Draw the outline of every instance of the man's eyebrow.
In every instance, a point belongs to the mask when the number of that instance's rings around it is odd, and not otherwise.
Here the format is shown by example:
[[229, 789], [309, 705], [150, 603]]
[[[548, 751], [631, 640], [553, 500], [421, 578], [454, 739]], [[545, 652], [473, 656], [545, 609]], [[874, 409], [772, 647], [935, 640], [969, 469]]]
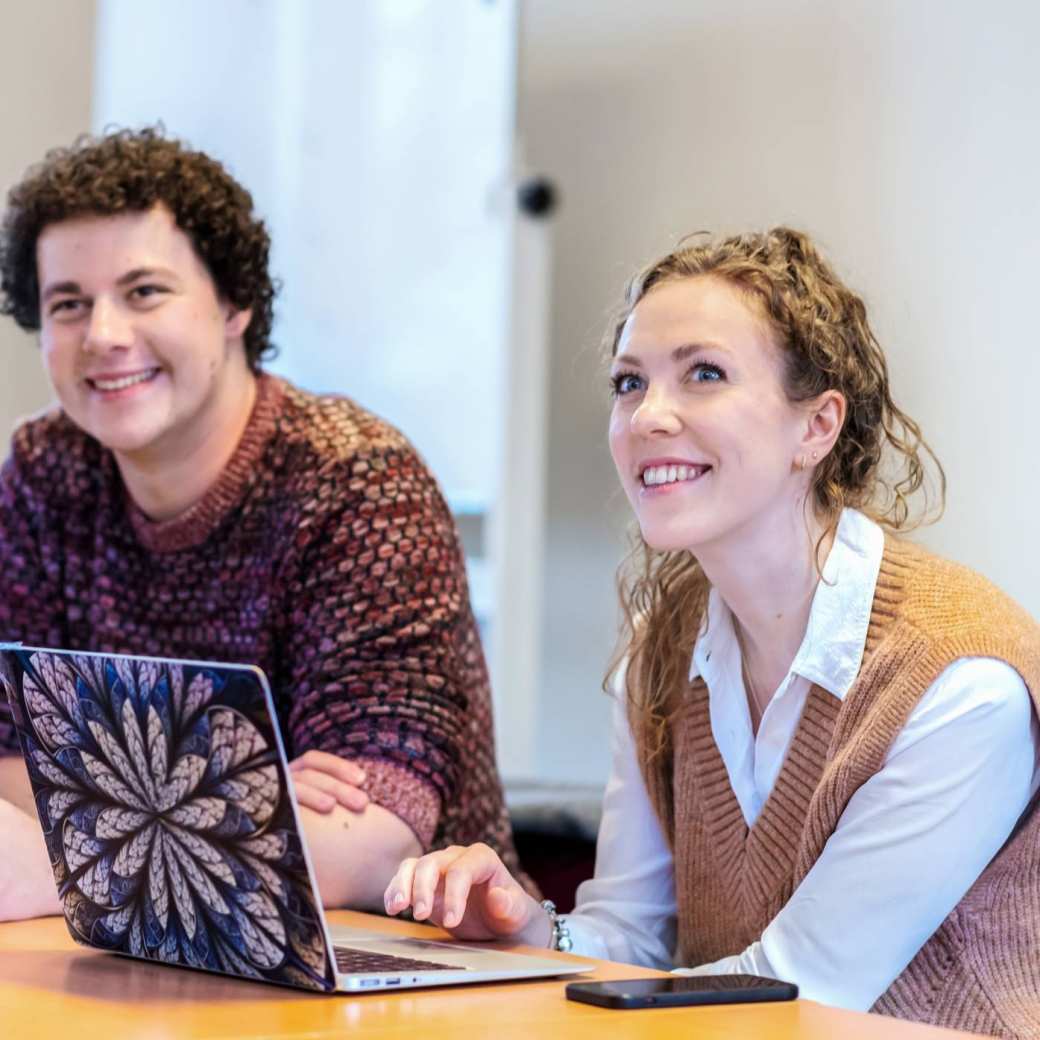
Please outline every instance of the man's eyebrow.
[[[143, 278], [160, 276], [173, 279], [177, 277], [175, 273], [167, 269], [159, 267], [138, 267], [130, 270], [117, 279], [116, 285], [124, 287]], [[53, 283], [45, 287], [41, 294], [41, 301], [45, 301], [55, 295], [61, 294], [80, 295], [83, 291], [79, 283], [70, 280]]]
[[58, 294], [81, 294], [81, 289], [78, 283], [73, 281], [55, 282], [46, 286], [41, 294], [41, 300], [45, 301], [51, 297]]
[[125, 286], [142, 278], [159, 276], [164, 277], [171, 278], [175, 277], [174, 273], [167, 269], [159, 267], [140, 267], [128, 271], [117, 279], [116, 284], [121, 287]]

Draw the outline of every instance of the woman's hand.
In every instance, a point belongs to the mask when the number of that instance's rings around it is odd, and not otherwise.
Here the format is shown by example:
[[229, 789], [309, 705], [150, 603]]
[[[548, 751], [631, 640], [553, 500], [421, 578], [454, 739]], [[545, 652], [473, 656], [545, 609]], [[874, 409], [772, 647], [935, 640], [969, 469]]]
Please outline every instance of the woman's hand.
[[548, 915], [509, 873], [496, 853], [487, 845], [479, 843], [468, 847], [452, 846], [416, 859], [404, 859], [386, 890], [384, 900], [387, 913], [393, 916], [411, 906], [414, 919], [440, 925], [459, 938], [469, 940], [513, 939], [530, 945], [547, 946], [552, 935]]
[[366, 779], [364, 771], [357, 763], [330, 753], [316, 750], [310, 750], [289, 763], [290, 775], [298, 803], [318, 813], [327, 814], [338, 804], [351, 811], [362, 812], [369, 803], [369, 797], [362, 787]]

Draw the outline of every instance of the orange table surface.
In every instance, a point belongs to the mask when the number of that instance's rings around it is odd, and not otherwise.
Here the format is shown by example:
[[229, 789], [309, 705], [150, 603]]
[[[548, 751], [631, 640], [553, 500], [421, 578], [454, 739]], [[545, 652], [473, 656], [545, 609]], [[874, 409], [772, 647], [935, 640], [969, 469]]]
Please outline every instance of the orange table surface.
[[[937, 1040], [969, 1035], [824, 1007], [809, 1001], [617, 1012], [565, 1000], [563, 979], [499, 983], [345, 996], [324, 996], [139, 962], [79, 947], [69, 937], [61, 918], [0, 924], [0, 1036], [5, 1040], [26, 1037], [94, 1038], [213, 1038], [278, 1037], [317, 1038], [361, 1034], [376, 1037], [477, 1037], [582, 1040], [604, 1037], [703, 1040]], [[334, 912], [331, 921], [429, 937], [444, 935], [429, 927], [348, 912]], [[632, 978], [660, 973], [607, 962], [587, 960], [589, 974], [576, 979]]]

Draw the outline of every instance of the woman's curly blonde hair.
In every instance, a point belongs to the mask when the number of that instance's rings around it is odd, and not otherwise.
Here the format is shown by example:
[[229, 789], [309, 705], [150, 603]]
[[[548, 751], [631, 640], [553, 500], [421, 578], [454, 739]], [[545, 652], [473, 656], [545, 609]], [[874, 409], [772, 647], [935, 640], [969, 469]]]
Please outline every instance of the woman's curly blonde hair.
[[[639, 301], [657, 286], [687, 278], [709, 276], [722, 279], [746, 293], [750, 304], [766, 319], [783, 354], [785, 391], [791, 403], [809, 400], [831, 389], [842, 393], [848, 407], [844, 423], [832, 450], [813, 468], [809, 501], [828, 530], [835, 527], [844, 506], [858, 508], [890, 531], [906, 531], [941, 514], [945, 499], [945, 474], [915, 421], [893, 403], [884, 353], [870, 328], [863, 299], [845, 286], [805, 233], [779, 226], [767, 232], [682, 242], [678, 248], [638, 273], [627, 286], [624, 303], [607, 337], [611, 356], [616, 355], [623, 328]], [[631, 551], [619, 570], [618, 585], [624, 625], [618, 653], [606, 678], [610, 684], [624, 660], [629, 713], [644, 766], [668, 750], [668, 723], [682, 693], [707, 598], [708, 581], [689, 551], [654, 552], [636, 530]], [[929, 507], [926, 460], [932, 462], [938, 479], [937, 501]], [[914, 517], [909, 499], [923, 490], [926, 507]]]

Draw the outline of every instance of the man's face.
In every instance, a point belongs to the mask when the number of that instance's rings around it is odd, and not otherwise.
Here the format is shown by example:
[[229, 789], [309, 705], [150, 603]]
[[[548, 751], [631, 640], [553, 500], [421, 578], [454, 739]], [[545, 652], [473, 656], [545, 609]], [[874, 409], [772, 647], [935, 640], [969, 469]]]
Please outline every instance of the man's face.
[[251, 312], [235, 310], [219, 296], [209, 272], [168, 210], [159, 205], [150, 210], [110, 216], [85, 216], [46, 226], [36, 244], [40, 290], [41, 342], [46, 369], [65, 413], [82, 429], [118, 455], [149, 465], [186, 458], [235, 395], [243, 394], [249, 375], [242, 338]]

